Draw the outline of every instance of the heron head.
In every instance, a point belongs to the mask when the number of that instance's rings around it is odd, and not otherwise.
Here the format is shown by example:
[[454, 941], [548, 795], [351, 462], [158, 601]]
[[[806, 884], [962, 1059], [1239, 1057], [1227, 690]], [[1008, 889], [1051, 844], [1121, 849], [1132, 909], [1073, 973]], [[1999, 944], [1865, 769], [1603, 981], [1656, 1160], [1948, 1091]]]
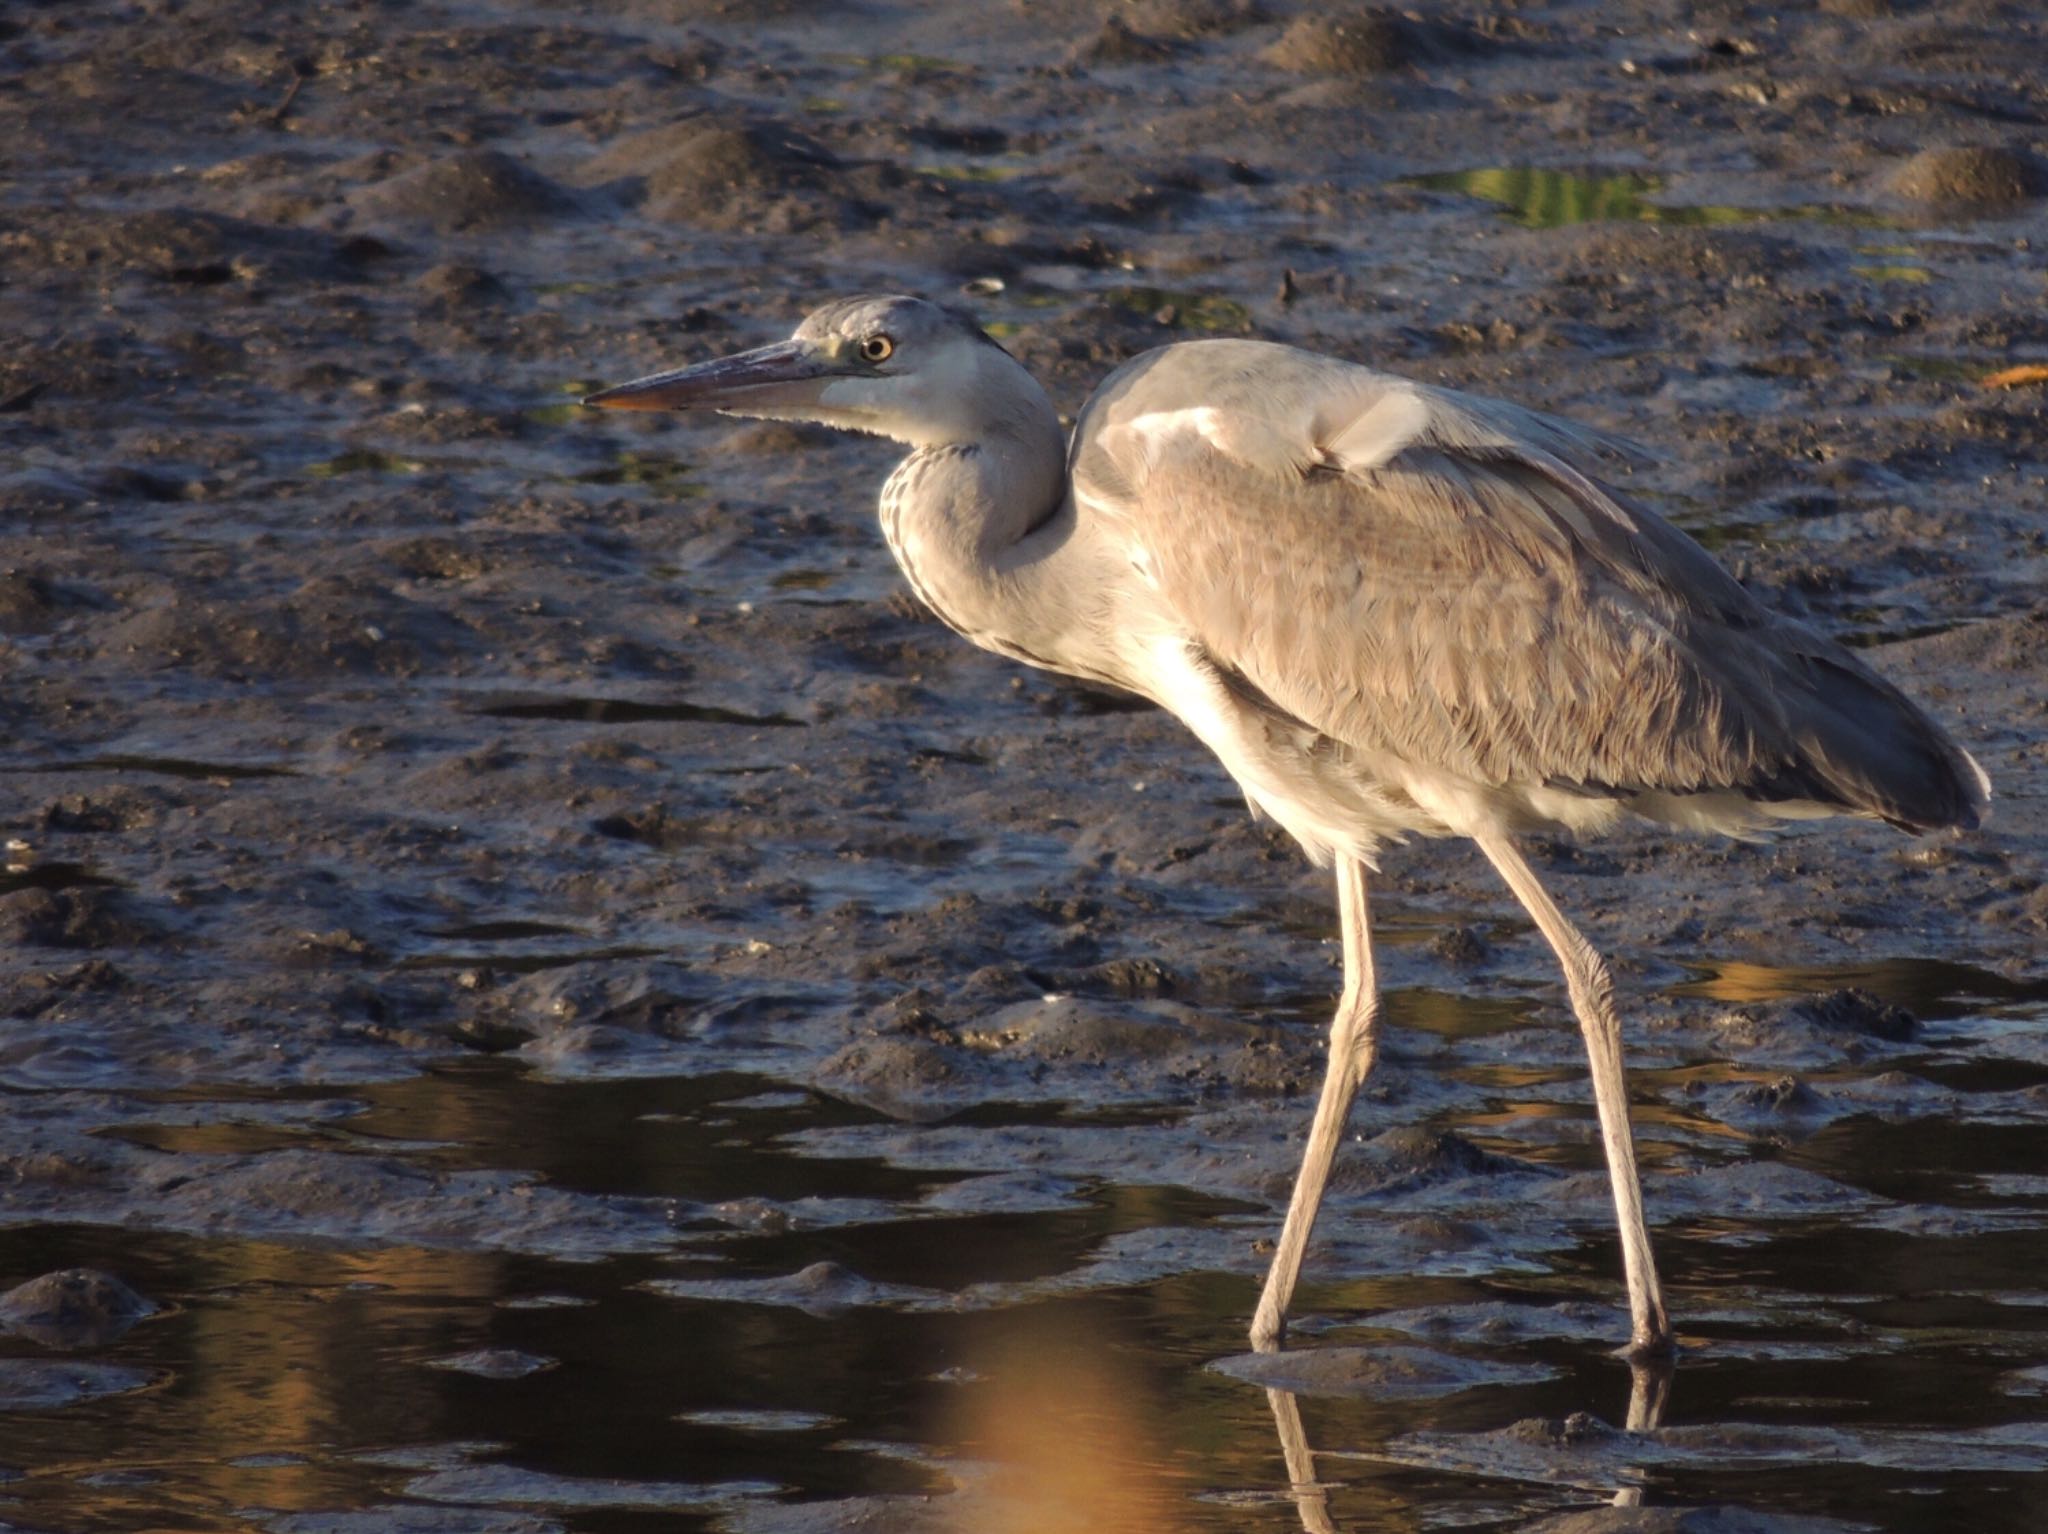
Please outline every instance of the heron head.
[[812, 421], [841, 429], [878, 434], [921, 447], [973, 439], [998, 428], [1018, 389], [1043, 399], [1029, 375], [969, 317], [920, 298], [891, 295], [854, 297], [829, 303], [808, 315], [786, 341], [607, 388], [583, 398], [586, 405], [625, 410], [710, 410], [738, 416]]

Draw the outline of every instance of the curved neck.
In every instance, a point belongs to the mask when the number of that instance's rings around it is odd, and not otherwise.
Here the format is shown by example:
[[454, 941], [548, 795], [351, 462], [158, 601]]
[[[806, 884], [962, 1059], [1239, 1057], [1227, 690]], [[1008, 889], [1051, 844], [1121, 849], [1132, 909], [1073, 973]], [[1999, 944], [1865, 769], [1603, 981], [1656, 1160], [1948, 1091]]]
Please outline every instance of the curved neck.
[[883, 489], [880, 511], [884, 535], [917, 595], [948, 624], [978, 645], [1039, 664], [1057, 666], [1058, 637], [1067, 627], [1067, 603], [1047, 565], [1046, 535], [1066, 502], [1065, 448], [1057, 417], [1042, 391], [1032, 381], [1028, 398], [1020, 391], [1002, 418], [984, 423], [974, 439], [921, 446], [897, 467]]

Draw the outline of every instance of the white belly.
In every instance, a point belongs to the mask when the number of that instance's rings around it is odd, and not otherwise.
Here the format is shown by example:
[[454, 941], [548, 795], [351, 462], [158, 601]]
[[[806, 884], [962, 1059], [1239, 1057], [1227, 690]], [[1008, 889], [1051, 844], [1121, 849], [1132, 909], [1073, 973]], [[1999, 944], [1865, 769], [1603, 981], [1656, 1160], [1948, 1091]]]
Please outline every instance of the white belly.
[[1278, 718], [1234, 693], [1181, 635], [1163, 633], [1143, 643], [1130, 668], [1145, 692], [1187, 724], [1238, 782], [1253, 809], [1273, 819], [1294, 837], [1318, 866], [1326, 866], [1338, 852], [1372, 865], [1380, 846], [1412, 834], [1435, 837], [1539, 826], [1585, 832], [1607, 829], [1631, 806], [1627, 797], [1585, 794], [1541, 785], [1490, 785], [1339, 743], [1297, 722]]

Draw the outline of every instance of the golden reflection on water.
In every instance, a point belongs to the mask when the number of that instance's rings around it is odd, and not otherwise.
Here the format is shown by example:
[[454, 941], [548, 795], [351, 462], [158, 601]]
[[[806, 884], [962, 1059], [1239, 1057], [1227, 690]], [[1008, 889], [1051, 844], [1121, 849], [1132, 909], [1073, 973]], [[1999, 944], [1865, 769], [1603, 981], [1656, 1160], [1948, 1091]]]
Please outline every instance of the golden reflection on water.
[[1184, 1527], [1186, 1490], [1169, 1479], [1154, 1431], [1159, 1405], [1149, 1400], [1144, 1381], [1110, 1340], [1079, 1328], [1014, 1335], [970, 1365], [987, 1383], [966, 1396], [959, 1437], [963, 1454], [991, 1464], [985, 1497], [963, 1498], [956, 1526], [963, 1534], [1087, 1534], [1108, 1529], [1143, 1534]]
[[1918, 958], [1885, 958], [1862, 963], [1821, 967], [1776, 966], [1721, 959], [1701, 968], [1690, 981], [1672, 988], [1675, 995], [1701, 997], [1736, 1005], [1795, 1000], [1847, 987], [1863, 988], [1884, 1000], [1923, 1014], [1955, 1011], [1957, 997], [2023, 1000], [2038, 999], [2039, 984], [2017, 981], [1965, 965]]
[[1712, 972], [1679, 989], [1681, 994], [1691, 994], [1733, 1004], [1760, 1003], [1789, 999], [1809, 994], [1816, 989], [1815, 978], [1801, 971], [1737, 961], [1726, 961], [1716, 966]]
[[64, 1409], [8, 1416], [8, 1459], [36, 1467], [32, 1478], [8, 1487], [31, 1516], [56, 1516], [63, 1527], [86, 1515], [96, 1528], [222, 1527], [236, 1509], [257, 1505], [283, 1513], [354, 1506], [403, 1477], [347, 1459], [353, 1452], [448, 1437], [450, 1385], [421, 1362], [472, 1344], [464, 1314], [503, 1283], [504, 1260], [490, 1255], [402, 1248], [352, 1252], [233, 1240], [207, 1244], [191, 1258], [181, 1305], [131, 1333], [107, 1355], [113, 1360], [150, 1364], [162, 1374], [157, 1386]]
[[[9, 1417], [9, 1458], [40, 1464], [27, 1502], [53, 1496], [68, 1518], [85, 1506], [112, 1526], [127, 1527], [143, 1509], [163, 1518], [173, 1508], [194, 1527], [216, 1527], [233, 1509], [254, 1504], [287, 1512], [359, 1505], [371, 1485], [395, 1486], [404, 1477], [338, 1459], [355, 1451], [445, 1439], [462, 1384], [420, 1364], [482, 1343], [492, 1303], [512, 1286], [511, 1260], [501, 1254], [404, 1246], [365, 1248], [195, 1237], [181, 1260], [175, 1309], [132, 1332], [109, 1356], [165, 1370], [158, 1389], [69, 1408], [72, 1418], [99, 1418], [91, 1428], [47, 1414]], [[463, 1162], [476, 1146], [505, 1140], [503, 1094], [450, 1090], [447, 1081], [426, 1077], [373, 1089], [389, 1128], [402, 1130], [427, 1161]], [[302, 1126], [226, 1122], [150, 1126], [121, 1136], [169, 1155], [235, 1156], [360, 1144], [359, 1119]], [[82, 1234], [89, 1259], [136, 1273], [122, 1237]], [[311, 1210], [326, 1196], [315, 1177], [291, 1193]], [[107, 1471], [145, 1478], [131, 1487], [105, 1480]], [[363, 1211], [335, 1211], [344, 1224]], [[304, 1209], [280, 1209], [287, 1224]]]

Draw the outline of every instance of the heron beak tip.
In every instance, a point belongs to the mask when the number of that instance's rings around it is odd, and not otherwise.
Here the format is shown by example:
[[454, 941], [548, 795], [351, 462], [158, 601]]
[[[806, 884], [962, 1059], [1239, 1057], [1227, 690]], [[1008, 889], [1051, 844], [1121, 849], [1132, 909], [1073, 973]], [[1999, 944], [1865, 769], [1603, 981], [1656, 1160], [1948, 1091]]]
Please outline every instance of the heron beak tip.
[[582, 406], [600, 409], [634, 411], [721, 410], [747, 402], [771, 402], [794, 391], [799, 395], [818, 386], [821, 377], [820, 364], [804, 346], [792, 341], [653, 375], [595, 391], [580, 398]]
[[632, 386], [619, 386], [598, 391], [582, 396], [577, 403], [584, 408], [603, 410], [658, 410], [666, 407], [643, 396], [636, 398], [626, 391]]

